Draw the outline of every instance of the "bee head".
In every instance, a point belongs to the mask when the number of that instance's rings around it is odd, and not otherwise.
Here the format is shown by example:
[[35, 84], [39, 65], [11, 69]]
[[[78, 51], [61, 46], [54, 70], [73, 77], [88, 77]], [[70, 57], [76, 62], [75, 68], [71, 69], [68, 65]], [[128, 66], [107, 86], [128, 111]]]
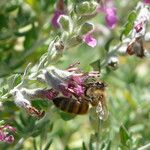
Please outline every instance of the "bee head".
[[90, 102], [93, 106], [97, 106], [99, 102], [99, 101], [103, 101], [103, 100], [105, 97], [105, 92], [106, 84], [103, 82], [96, 82], [92, 83], [89, 83], [86, 90], [85, 94], [89, 100]]

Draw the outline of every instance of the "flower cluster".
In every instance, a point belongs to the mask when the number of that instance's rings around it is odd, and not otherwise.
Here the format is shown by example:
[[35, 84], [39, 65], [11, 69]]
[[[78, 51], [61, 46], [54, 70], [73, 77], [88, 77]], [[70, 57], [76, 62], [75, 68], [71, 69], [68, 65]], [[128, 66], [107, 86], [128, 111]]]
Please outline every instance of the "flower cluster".
[[13, 127], [9, 125], [2, 125], [4, 126], [0, 126], [0, 141], [3, 142], [8, 143], [12, 143], [14, 140], [14, 136], [10, 133], [16, 133], [16, 129]]

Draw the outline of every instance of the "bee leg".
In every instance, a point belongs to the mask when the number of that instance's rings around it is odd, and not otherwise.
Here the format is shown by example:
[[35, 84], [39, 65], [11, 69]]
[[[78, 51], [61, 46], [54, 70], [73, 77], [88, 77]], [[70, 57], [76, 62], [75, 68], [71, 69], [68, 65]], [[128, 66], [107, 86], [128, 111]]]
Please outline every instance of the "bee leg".
[[92, 98], [88, 96], [83, 96], [82, 95], [81, 100], [84, 99], [86, 101], [91, 103], [92, 102]]
[[67, 70], [73, 68], [78, 65], [80, 64], [80, 62], [76, 62], [72, 64], [67, 68]]

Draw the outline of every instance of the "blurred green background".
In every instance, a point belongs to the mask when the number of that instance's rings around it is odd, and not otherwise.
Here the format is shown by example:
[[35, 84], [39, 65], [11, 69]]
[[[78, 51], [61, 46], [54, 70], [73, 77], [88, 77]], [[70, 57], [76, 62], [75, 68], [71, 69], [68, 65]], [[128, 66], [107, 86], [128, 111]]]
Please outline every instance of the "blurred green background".
[[[99, 121], [92, 109], [85, 116], [73, 116], [63, 113], [53, 106], [52, 102], [40, 101], [34, 101], [32, 105], [46, 110], [47, 114], [44, 119], [40, 120], [30, 117], [23, 111], [17, 108], [13, 102], [13, 98], [0, 102], [0, 118], [6, 122], [9, 123], [17, 128], [17, 133], [15, 136], [15, 142], [12, 144], [8, 144], [0, 143], [0, 149], [4, 149], [43, 150], [49, 149], [52, 150], [95, 150], [96, 148], [108, 150], [125, 149], [136, 149], [146, 144], [150, 143], [150, 68], [150, 58], [145, 58], [141, 59], [134, 56], [120, 56], [119, 59], [120, 62], [118, 70], [112, 70], [108, 67], [102, 71], [101, 78], [108, 84], [107, 91], [107, 99], [109, 114], [109, 118], [105, 122]], [[48, 45], [52, 38], [61, 34], [59, 30], [52, 27], [51, 20], [54, 10], [55, 0], [5, 0], [0, 2], [0, 86], [0, 93], [6, 93], [8, 89], [8, 85], [7, 84], [11, 76], [17, 75], [18, 83], [20, 82], [20, 78], [23, 73], [26, 66], [31, 61], [33, 65], [37, 63], [41, 55], [47, 51]], [[65, 69], [70, 64], [80, 61], [81, 65], [79, 66], [86, 71], [92, 70], [89, 64], [102, 57], [105, 55], [105, 44], [102, 44], [93, 49], [84, 44], [80, 46], [66, 51], [63, 57], [56, 65], [58, 68]], [[127, 15], [136, 5], [138, 1], [133, 1], [128, 3], [117, 0], [115, 2], [119, 17], [119, 22], [117, 28], [111, 32], [111, 36], [119, 41], [121, 30], [127, 19]], [[104, 24], [103, 16], [99, 15], [91, 21], [97, 24]], [[107, 42], [110, 38], [100, 35], [100, 38]], [[64, 2], [69, 5], [76, 3], [70, 0]], [[35, 88], [37, 84], [33, 84], [30, 88]]]

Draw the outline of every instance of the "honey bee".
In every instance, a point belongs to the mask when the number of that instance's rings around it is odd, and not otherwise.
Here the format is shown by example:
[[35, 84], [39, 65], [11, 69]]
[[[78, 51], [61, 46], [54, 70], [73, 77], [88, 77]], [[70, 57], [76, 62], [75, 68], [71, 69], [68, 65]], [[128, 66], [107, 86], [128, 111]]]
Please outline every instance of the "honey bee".
[[85, 96], [80, 99], [71, 98], [63, 97], [57, 97], [53, 99], [53, 102], [56, 107], [63, 111], [71, 114], [82, 115], [87, 113], [89, 109], [90, 104], [97, 109], [96, 110], [96, 111], [100, 119], [105, 120], [107, 119], [108, 115], [107, 107], [106, 102], [105, 87], [107, 86], [102, 82], [93, 82], [95, 83], [91, 83], [87, 84], [87, 86], [84, 95]]

